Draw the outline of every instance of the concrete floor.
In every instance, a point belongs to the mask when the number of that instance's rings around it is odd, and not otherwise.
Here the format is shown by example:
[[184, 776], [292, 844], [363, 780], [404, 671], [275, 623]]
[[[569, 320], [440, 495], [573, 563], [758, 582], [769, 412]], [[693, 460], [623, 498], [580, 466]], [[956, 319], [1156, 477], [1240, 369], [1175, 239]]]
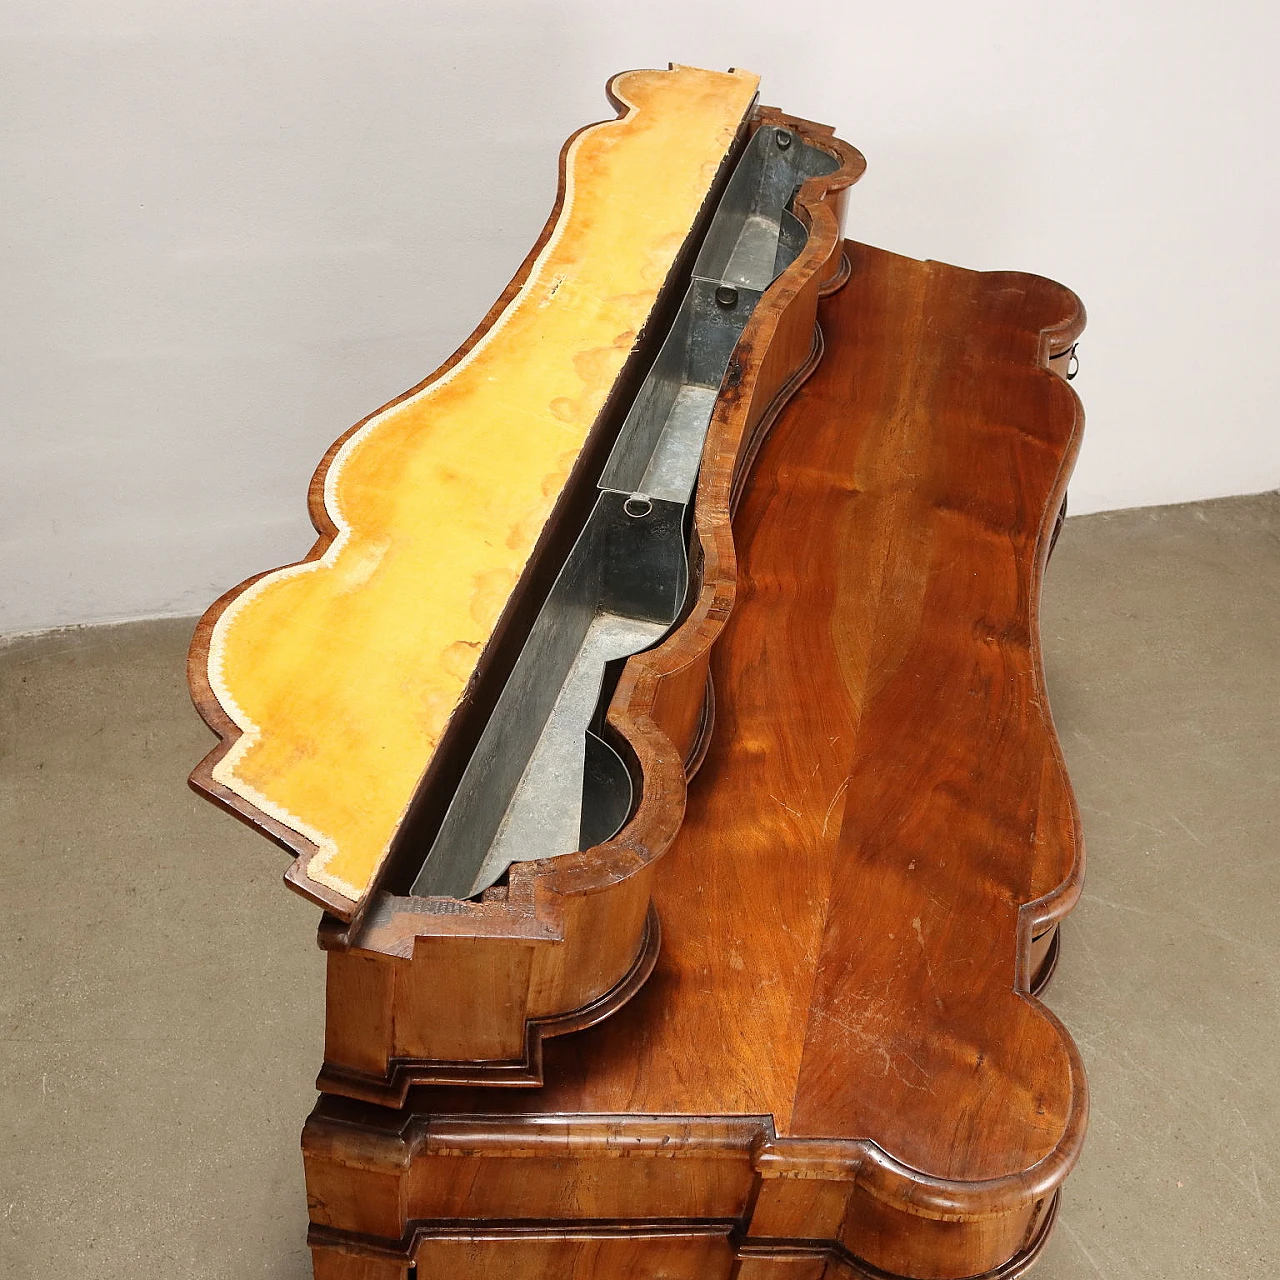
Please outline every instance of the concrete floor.
[[[5, 1280], [182, 1278], [302, 1280], [309, 1275], [298, 1138], [320, 1056], [324, 965], [314, 944], [315, 912], [279, 884], [286, 855], [187, 791], [183, 777], [212, 741], [188, 704], [182, 662], [192, 622], [179, 619], [18, 639], [0, 650], [1, 878], [9, 923], [0, 940], [0, 1274]], [[1269, 496], [1077, 518], [1066, 527], [1047, 582], [1043, 631], [1054, 709], [1082, 809], [1090, 859], [1085, 897], [1064, 930], [1064, 956], [1048, 1000], [1077, 1037], [1089, 1068], [1093, 1099], [1091, 1132], [1037, 1280], [1280, 1276], [1280, 855], [1274, 845], [1280, 802], [1280, 496]]]

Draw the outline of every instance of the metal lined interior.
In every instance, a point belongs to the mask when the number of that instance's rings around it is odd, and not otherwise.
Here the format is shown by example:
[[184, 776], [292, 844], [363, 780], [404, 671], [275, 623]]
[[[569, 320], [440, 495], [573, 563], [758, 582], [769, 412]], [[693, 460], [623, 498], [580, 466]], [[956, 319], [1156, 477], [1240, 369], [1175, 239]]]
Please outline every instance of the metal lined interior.
[[712, 414], [736, 344], [764, 289], [799, 255], [807, 234], [788, 206], [805, 179], [832, 172], [838, 163], [788, 130], [769, 127], [757, 130], [730, 179], [695, 264], [692, 279], [676, 319], [620, 430], [600, 481], [597, 503], [552, 588], [491, 715], [413, 886], [415, 894], [470, 898], [496, 882], [512, 863], [558, 856], [605, 841], [620, 829], [632, 809], [633, 783], [625, 762], [591, 727], [602, 717], [606, 668], [662, 640], [681, 613], [688, 587], [686, 519]]

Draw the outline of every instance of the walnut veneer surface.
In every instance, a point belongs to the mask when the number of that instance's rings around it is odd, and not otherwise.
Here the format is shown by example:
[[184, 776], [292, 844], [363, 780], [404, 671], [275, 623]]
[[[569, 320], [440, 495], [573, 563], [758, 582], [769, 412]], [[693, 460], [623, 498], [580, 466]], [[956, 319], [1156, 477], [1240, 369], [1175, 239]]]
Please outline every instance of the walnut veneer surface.
[[718, 706], [714, 738], [652, 892], [664, 937], [654, 974], [633, 1001], [598, 1027], [546, 1044], [542, 1089], [416, 1089], [402, 1113], [323, 1098], [304, 1135], [318, 1275], [397, 1277], [414, 1256], [421, 1276], [645, 1275], [640, 1225], [660, 1236], [663, 1276], [890, 1274], [929, 1277], [1015, 1274], [1034, 1258], [1083, 1137], [1087, 1097], [1079, 1056], [1059, 1022], [1032, 997], [1032, 940], [1075, 904], [1083, 866], [1077, 814], [1045, 699], [1035, 619], [1040, 582], [1083, 421], [1075, 395], [1047, 364], [1079, 335], [1084, 313], [1069, 290], [1034, 276], [966, 271], [850, 244], [851, 280], [820, 308], [826, 355], [764, 443], [735, 519], [738, 598], [711, 662]]

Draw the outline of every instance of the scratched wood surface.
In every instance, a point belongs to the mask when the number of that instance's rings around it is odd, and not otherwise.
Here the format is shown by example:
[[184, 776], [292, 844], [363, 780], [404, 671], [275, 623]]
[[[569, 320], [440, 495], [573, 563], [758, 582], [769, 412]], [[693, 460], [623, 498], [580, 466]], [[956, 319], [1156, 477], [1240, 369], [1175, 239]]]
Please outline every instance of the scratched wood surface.
[[198, 707], [224, 740], [193, 777], [196, 784], [303, 856], [292, 882], [341, 916], [353, 915], [385, 858], [412, 796], [468, 686], [610, 394], [676, 265], [755, 98], [757, 76], [680, 67], [615, 76], [609, 92], [624, 114], [581, 131], [565, 149], [561, 200], [526, 276], [465, 349], [417, 389], [377, 412], [334, 446], [312, 484], [312, 515], [322, 537], [307, 560], [242, 584], [207, 613], [194, 643], [190, 675]]
[[[1036, 1255], [1083, 1136], [1087, 1093], [1078, 1055], [1063, 1027], [1030, 994], [1033, 938], [1074, 905], [1083, 868], [1077, 814], [1045, 699], [1036, 618], [1040, 581], [1082, 424], [1077, 398], [1047, 364], [1079, 334], [1084, 315], [1071, 292], [1036, 276], [966, 271], [850, 244], [851, 282], [823, 305], [826, 356], [764, 443], [736, 519], [738, 600], [711, 662], [717, 697], [717, 731], [653, 891], [664, 947], [648, 985], [607, 1023], [547, 1045], [542, 1090], [418, 1089], [395, 1121], [332, 1099], [321, 1103], [304, 1144], [321, 1228], [396, 1236], [406, 1219], [521, 1218], [539, 1133], [549, 1158], [532, 1216], [593, 1217], [730, 1218], [758, 1252], [774, 1237], [819, 1241], [837, 1275], [870, 1262], [890, 1274], [936, 1277], [1015, 1274]], [[403, 1203], [368, 1197], [335, 1209], [324, 1193], [345, 1174], [347, 1148], [398, 1151], [408, 1179]], [[741, 1136], [725, 1135], [713, 1117], [755, 1117]], [[655, 1127], [667, 1126], [671, 1160], [655, 1160]], [[626, 1182], [629, 1142], [648, 1169]]]

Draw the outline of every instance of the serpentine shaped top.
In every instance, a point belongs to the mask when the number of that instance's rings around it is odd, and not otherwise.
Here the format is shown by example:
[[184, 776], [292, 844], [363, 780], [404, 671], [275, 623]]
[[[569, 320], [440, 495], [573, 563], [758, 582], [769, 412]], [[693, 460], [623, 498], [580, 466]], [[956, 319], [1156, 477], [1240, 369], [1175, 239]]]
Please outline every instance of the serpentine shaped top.
[[617, 118], [576, 134], [563, 152], [562, 201], [539, 254], [477, 341], [418, 388], [373, 415], [334, 446], [313, 483], [313, 515], [323, 535], [307, 560], [250, 580], [213, 606], [196, 632], [190, 674], [197, 707], [223, 740], [192, 776], [194, 784], [307, 858], [291, 877], [295, 886], [340, 915], [351, 916], [368, 890], [584, 445], [652, 312], [755, 99], [758, 77], [675, 66], [668, 70], [626, 72], [610, 82], [610, 96], [626, 110]]

